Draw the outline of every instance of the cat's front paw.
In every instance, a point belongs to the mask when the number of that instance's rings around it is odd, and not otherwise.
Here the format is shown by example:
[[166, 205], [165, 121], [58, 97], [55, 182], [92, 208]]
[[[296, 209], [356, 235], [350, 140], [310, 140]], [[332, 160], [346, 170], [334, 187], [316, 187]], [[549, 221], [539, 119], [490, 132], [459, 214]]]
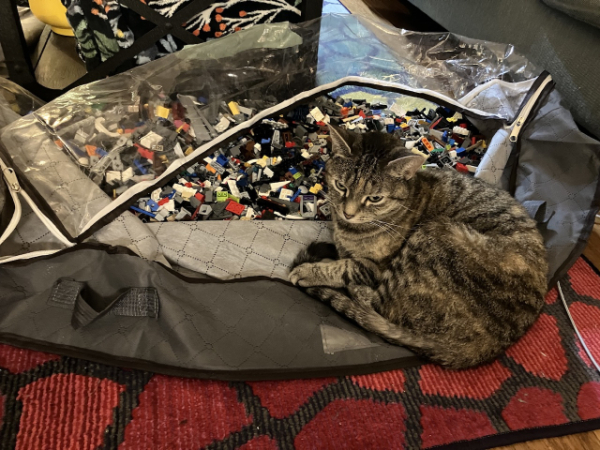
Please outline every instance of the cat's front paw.
[[290, 272], [289, 276], [289, 280], [295, 285], [303, 287], [308, 287], [320, 285], [317, 281], [318, 275], [317, 264], [311, 263], [305, 263], [296, 267]]

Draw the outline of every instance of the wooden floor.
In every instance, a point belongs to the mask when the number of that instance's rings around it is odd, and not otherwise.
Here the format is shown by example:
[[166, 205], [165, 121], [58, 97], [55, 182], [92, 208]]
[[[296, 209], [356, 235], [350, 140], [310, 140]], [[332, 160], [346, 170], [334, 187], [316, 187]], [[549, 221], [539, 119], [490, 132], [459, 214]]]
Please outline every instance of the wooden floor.
[[[405, 1], [395, 0], [339, 0], [352, 14], [358, 14], [388, 23], [397, 27], [417, 31], [439, 31], [444, 30], [433, 21], [425, 16]], [[497, 448], [499, 450], [600, 450], [600, 430], [555, 438], [531, 441]], [[587, 248], [583, 254], [600, 270], [600, 225], [596, 224]]]
[[592, 233], [589, 240], [588, 245], [583, 253], [586, 257], [596, 268], [600, 270], [600, 224], [597, 222]]
[[530, 441], [503, 447], [498, 447], [494, 450], [595, 450], [600, 449], [600, 431], [595, 431], [549, 439], [545, 439]]

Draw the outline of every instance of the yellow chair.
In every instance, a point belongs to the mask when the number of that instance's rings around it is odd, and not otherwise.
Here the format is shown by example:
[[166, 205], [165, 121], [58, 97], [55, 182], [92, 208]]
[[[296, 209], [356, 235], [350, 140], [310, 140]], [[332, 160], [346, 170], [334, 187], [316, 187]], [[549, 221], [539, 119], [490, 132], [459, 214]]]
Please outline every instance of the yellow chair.
[[66, 9], [62, 4], [60, 0], [30, 0], [29, 5], [32, 12], [39, 20], [49, 25], [54, 33], [64, 36], [74, 36], [74, 35], [66, 16]]

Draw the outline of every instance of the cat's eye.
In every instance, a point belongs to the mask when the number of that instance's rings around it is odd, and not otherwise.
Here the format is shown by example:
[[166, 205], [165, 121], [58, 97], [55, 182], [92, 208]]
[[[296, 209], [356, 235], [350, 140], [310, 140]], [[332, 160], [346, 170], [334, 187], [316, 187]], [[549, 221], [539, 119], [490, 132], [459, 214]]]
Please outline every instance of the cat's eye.
[[336, 188], [340, 190], [341, 191], [345, 191], [346, 189], [346, 187], [342, 183], [337, 180], [336, 179], [335, 184]]
[[383, 201], [384, 197], [382, 196], [370, 196], [366, 198], [368, 199], [367, 200], [372, 203], [378, 203], [382, 201]]

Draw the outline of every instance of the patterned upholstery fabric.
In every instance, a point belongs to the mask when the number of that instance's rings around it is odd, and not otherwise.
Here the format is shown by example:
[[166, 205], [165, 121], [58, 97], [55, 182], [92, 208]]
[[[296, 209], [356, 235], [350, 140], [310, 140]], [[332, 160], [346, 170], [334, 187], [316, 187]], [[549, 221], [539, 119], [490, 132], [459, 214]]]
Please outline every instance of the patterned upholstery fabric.
[[[153, 24], [134, 12], [121, 5], [118, 0], [61, 0], [67, 8], [67, 15], [76, 37], [80, 56], [90, 70], [117, 53], [120, 49], [129, 47], [137, 39], [153, 28]], [[187, 20], [183, 26], [189, 31], [203, 39], [217, 38], [258, 24], [285, 21], [298, 22], [301, 16], [300, 7], [301, 0], [225, 0], [213, 3], [210, 7]], [[176, 38], [168, 34], [151, 47], [137, 55], [129, 65], [143, 64], [181, 49], [184, 45]], [[171, 17], [179, 10], [194, 0], [140, 0], [167, 18]]]
[[580, 20], [596, 27], [600, 27], [600, 0], [543, 0], [547, 5], [565, 13], [574, 18]]

